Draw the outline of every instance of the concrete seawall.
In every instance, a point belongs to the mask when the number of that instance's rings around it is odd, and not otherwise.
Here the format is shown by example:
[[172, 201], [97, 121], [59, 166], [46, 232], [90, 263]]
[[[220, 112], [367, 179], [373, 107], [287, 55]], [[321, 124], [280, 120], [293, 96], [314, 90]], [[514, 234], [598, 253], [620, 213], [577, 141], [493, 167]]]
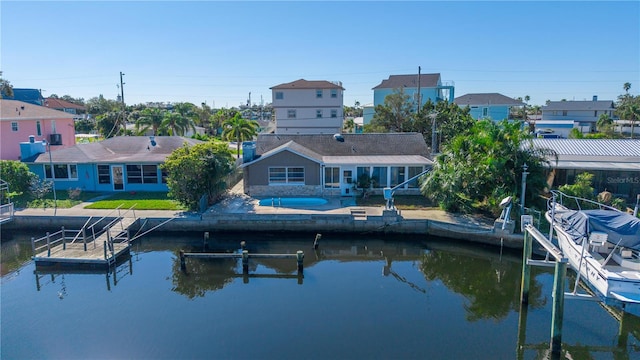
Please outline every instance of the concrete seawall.
[[[409, 234], [435, 236], [485, 244], [503, 246], [510, 248], [521, 249], [523, 244], [523, 236], [519, 234], [508, 234], [489, 227], [428, 219], [408, 219], [401, 216], [369, 216], [364, 219], [358, 219], [349, 214], [232, 214], [207, 214], [200, 216], [177, 217], [162, 226], [156, 231], [171, 232], [195, 231], [222, 232], [302, 232], [325, 233], [382, 234]], [[62, 225], [67, 229], [80, 229], [90, 217], [86, 216], [18, 216], [11, 222], [3, 225], [3, 230], [38, 229], [59, 229]], [[132, 230], [142, 232], [161, 224], [170, 218], [164, 217], [147, 217], [140, 219], [132, 226]], [[114, 218], [102, 219], [105, 225]]]

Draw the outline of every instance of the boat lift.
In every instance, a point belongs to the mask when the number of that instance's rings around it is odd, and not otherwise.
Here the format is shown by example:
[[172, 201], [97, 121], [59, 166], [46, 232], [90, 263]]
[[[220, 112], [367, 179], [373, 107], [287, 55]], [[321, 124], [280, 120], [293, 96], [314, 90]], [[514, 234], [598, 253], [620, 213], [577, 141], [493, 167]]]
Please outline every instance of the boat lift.
[[405, 181], [391, 188], [387, 187], [383, 189], [383, 194], [386, 201], [385, 210], [395, 210], [393, 195], [396, 190], [402, 187], [410, 182], [415, 180], [431, 171], [431, 169], [427, 169]]

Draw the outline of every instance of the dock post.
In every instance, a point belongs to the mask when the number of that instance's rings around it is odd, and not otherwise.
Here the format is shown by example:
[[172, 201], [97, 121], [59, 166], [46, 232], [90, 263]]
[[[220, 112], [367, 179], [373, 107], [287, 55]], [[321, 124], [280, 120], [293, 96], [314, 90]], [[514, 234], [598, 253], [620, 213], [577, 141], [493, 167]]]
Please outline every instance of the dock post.
[[303, 265], [304, 253], [302, 250], [298, 250], [296, 254], [297, 262], [297, 269], [299, 273], [303, 272]]
[[50, 233], [48, 232], [46, 232], [47, 244], [47, 256], [50, 257], [51, 255], [50, 238]]
[[66, 250], [66, 235], [64, 226], [62, 226], [61, 229], [62, 238], [63, 246], [63, 250]]
[[564, 300], [564, 285], [566, 276], [567, 258], [563, 258], [556, 262], [554, 276], [553, 297], [552, 316], [551, 343], [550, 345], [552, 354], [560, 354], [561, 350], [561, 343]]
[[247, 250], [243, 250], [242, 253], [242, 262], [243, 272], [248, 272], [248, 265], [249, 255]]
[[185, 271], [186, 270], [186, 266], [185, 255], [184, 250], [180, 250], [179, 254], [180, 258], [180, 266], [181, 270]]
[[34, 257], [36, 255], [35, 244], [35, 238], [33, 237], [31, 237], [32, 253]]
[[245, 241], [241, 241], [240, 246], [241, 244], [241, 250], [245, 250], [246, 248], [246, 243]]
[[106, 261], [108, 257], [107, 256], [107, 242], [105, 241], [103, 242], [104, 246], [104, 257]]
[[523, 256], [522, 274], [521, 285], [521, 304], [528, 304], [529, 298], [530, 281], [530, 277], [531, 265], [528, 264], [528, 260], [530, 259], [532, 251], [532, 239], [529, 233], [525, 229], [524, 233]]
[[206, 248], [208, 246], [209, 232], [204, 232], [203, 246]]
[[86, 234], [86, 228], [83, 227], [82, 229], [83, 245], [85, 253], [87, 251]]
[[314, 249], [318, 249], [319, 244], [319, 240], [320, 240], [322, 235], [318, 233], [315, 238], [313, 246], [314, 246]]

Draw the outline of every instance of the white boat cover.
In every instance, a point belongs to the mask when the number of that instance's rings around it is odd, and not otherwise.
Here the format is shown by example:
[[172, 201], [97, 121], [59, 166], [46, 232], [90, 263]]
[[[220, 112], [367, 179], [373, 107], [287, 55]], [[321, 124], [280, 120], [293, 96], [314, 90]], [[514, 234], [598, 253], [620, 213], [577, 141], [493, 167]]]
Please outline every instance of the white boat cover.
[[611, 210], [584, 210], [580, 211], [570, 210], [556, 210], [555, 217], [557, 222], [573, 239], [576, 243], [580, 243], [583, 238], [588, 237], [590, 232], [595, 231], [603, 232], [608, 234], [608, 242], [627, 248], [636, 250], [640, 250], [640, 219], [624, 212], [619, 212]]

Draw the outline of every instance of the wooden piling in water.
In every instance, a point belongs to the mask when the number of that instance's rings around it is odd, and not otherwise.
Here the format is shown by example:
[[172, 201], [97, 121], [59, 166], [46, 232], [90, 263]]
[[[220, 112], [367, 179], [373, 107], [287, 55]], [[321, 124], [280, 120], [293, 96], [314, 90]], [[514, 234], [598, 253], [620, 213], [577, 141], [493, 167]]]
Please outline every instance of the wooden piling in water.
[[556, 262], [554, 275], [553, 298], [551, 333], [551, 343], [550, 345], [552, 354], [560, 354], [561, 348], [562, 327], [564, 302], [564, 285], [566, 276], [567, 258], [563, 258]]
[[61, 229], [62, 240], [63, 246], [63, 250], [66, 250], [66, 235], [64, 226], [62, 226]]
[[245, 241], [241, 241], [240, 246], [241, 244], [241, 250], [245, 250], [246, 248], [246, 243]]
[[51, 256], [51, 252], [50, 237], [50, 233], [48, 232], [46, 232], [47, 246], [47, 256], [49, 257]]
[[248, 252], [247, 250], [243, 250], [242, 253], [242, 264], [243, 272], [248, 272], [248, 258], [249, 260]]
[[206, 248], [208, 245], [209, 236], [209, 232], [204, 232], [203, 245]]
[[528, 304], [529, 298], [530, 281], [530, 277], [531, 265], [529, 265], [528, 261], [531, 257], [532, 249], [532, 241], [531, 237], [527, 231], [524, 232], [523, 257], [522, 271], [521, 288], [521, 304]]
[[315, 238], [314, 243], [313, 245], [314, 249], [318, 249], [319, 243], [320, 238], [321, 240], [322, 235], [318, 233]]
[[304, 255], [303, 251], [299, 250], [298, 250], [296, 254], [297, 264], [297, 269], [299, 273], [303, 272], [303, 263]]
[[180, 258], [180, 267], [182, 271], [186, 270], [186, 268], [185, 255], [184, 250], [180, 250], [179, 254]]

